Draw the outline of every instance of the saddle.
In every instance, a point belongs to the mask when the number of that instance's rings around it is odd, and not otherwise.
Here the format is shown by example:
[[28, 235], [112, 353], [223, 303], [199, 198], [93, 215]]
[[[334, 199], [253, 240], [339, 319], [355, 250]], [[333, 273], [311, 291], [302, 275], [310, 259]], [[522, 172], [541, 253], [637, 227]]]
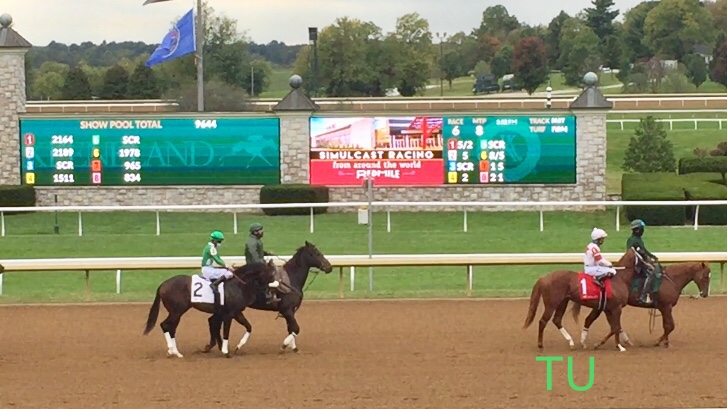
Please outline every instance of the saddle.
[[275, 280], [279, 281], [282, 284], [273, 290], [281, 294], [287, 294], [292, 291], [292, 287], [290, 279], [288, 274], [283, 267], [279, 267], [274, 265], [272, 259], [268, 264], [273, 270], [273, 275]]

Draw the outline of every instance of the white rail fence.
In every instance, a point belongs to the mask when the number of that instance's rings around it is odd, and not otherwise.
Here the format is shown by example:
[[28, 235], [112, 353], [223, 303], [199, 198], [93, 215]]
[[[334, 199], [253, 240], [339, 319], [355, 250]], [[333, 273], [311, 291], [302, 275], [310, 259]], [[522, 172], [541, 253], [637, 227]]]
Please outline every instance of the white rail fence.
[[[339, 269], [338, 297], [344, 298], [344, 269], [349, 268], [349, 287], [351, 292], [355, 291], [355, 276], [357, 267], [411, 267], [415, 266], [430, 267], [445, 267], [457, 266], [466, 267], [466, 295], [471, 295], [474, 279], [473, 266], [551, 265], [582, 265], [583, 259], [581, 253], [504, 253], [500, 254], [432, 254], [384, 255], [332, 255], [327, 257], [332, 266]], [[71, 258], [49, 259], [22, 259], [0, 260], [0, 265], [4, 266], [6, 273], [33, 272], [85, 271], [86, 292], [90, 294], [90, 271], [116, 271], [116, 293], [121, 294], [123, 270], [149, 271], [154, 270], [200, 270], [199, 257], [142, 257], [140, 258]], [[662, 263], [701, 262], [718, 263], [720, 267], [720, 289], [724, 291], [724, 266], [727, 261], [727, 252], [667, 252], [655, 254]], [[226, 257], [231, 265], [245, 265], [245, 257]], [[624, 253], [606, 253], [606, 258], [617, 261]], [[271, 258], [278, 266], [291, 256], [283, 256], [279, 258]], [[373, 290], [373, 272], [369, 269], [369, 290]], [[4, 274], [0, 274], [0, 296], [3, 290], [3, 278]]]
[[[693, 124], [693, 129], [698, 131], [700, 122], [712, 123], [717, 123], [718, 125], [717, 129], [722, 130], [723, 128], [723, 122], [727, 122], [727, 118], [657, 118], [656, 121], [668, 124], [670, 130], [674, 130], [674, 124], [689, 123]], [[607, 124], [615, 123], [619, 124], [621, 130], [625, 130], [625, 123], [632, 123], [636, 124], [641, 121], [638, 119], [607, 119]], [[702, 129], [715, 129], [714, 127], [710, 127]], [[679, 128], [683, 130], [688, 128]]]
[[[386, 208], [386, 232], [392, 232], [392, 208], [400, 208], [402, 212], [415, 207], [480, 208], [484, 210], [494, 208], [501, 208], [510, 210], [520, 208], [541, 208], [536, 211], [539, 215], [539, 231], [544, 232], [544, 212], [551, 211], [542, 208], [560, 209], [575, 208], [593, 208], [616, 207], [615, 218], [615, 229], [620, 232], [621, 218], [621, 207], [626, 206], [695, 206], [695, 214], [692, 226], [694, 230], [699, 230], [699, 211], [701, 206], [727, 206], [727, 200], [686, 200], [684, 201], [554, 201], [532, 202], [523, 201], [517, 202], [387, 202], [383, 201], [371, 202], [372, 212], [377, 208]], [[84, 236], [83, 212], [156, 212], [156, 236], [162, 235], [161, 216], [162, 212], [211, 210], [232, 211], [233, 234], [239, 234], [238, 211], [245, 210], [258, 210], [266, 208], [310, 208], [309, 232], [315, 233], [315, 220], [314, 209], [323, 207], [336, 208], [354, 207], [359, 208], [370, 205], [368, 202], [331, 202], [327, 203], [246, 204], [236, 205], [198, 205], [126, 206], [52, 206], [30, 207], [0, 207], [0, 237], [7, 237], [6, 217], [5, 213], [12, 212], [78, 212], [78, 236]], [[467, 232], [469, 227], [468, 218], [468, 210], [463, 209], [462, 232]]]

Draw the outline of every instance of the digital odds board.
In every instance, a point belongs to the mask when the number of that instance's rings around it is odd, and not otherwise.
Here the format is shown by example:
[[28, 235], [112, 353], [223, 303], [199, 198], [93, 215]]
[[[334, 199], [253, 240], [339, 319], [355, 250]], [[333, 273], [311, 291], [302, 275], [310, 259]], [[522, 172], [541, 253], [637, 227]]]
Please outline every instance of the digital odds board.
[[120, 186], [149, 185], [163, 186], [186, 185], [263, 185], [280, 183], [280, 147], [279, 120], [275, 118], [216, 119], [187, 117], [168, 118], [115, 119], [82, 118], [76, 119], [58, 118], [23, 118], [20, 123], [22, 184], [41, 186]]
[[360, 185], [365, 178], [373, 178], [376, 185], [412, 185], [434, 186], [445, 185], [548, 184], [576, 184], [576, 130], [575, 117], [568, 115], [548, 115], [544, 116], [457, 116], [433, 117], [311, 117], [310, 183], [316, 185]]

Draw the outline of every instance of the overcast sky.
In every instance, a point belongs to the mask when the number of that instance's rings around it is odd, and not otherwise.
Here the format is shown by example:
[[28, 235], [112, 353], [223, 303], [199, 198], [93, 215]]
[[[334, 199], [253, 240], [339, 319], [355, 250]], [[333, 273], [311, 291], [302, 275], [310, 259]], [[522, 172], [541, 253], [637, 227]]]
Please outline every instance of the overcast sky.
[[[495, 0], [257, 0], [208, 0], [215, 10], [238, 20], [238, 27], [257, 43], [266, 43], [272, 40], [284, 41], [289, 44], [307, 43], [307, 27], [314, 26], [321, 28], [331, 24], [337, 17], [346, 16], [372, 21], [386, 31], [392, 30], [397, 16], [416, 11], [429, 20], [432, 32], [468, 32], [480, 23], [482, 10], [499, 3]], [[159, 43], [168, 30], [170, 22], [182, 15], [194, 5], [193, 0], [177, 0], [142, 6], [144, 0], [1, 0], [0, 14], [6, 12], [12, 14], [16, 30], [34, 45], [46, 45], [53, 40], [64, 43], [115, 41], [143, 41], [149, 43]], [[562, 10], [572, 15], [591, 4], [588, 0], [509, 0], [505, 3], [509, 12], [528, 24], [547, 23]], [[616, 6], [622, 12], [638, 4], [640, 0], [615, 0]]]

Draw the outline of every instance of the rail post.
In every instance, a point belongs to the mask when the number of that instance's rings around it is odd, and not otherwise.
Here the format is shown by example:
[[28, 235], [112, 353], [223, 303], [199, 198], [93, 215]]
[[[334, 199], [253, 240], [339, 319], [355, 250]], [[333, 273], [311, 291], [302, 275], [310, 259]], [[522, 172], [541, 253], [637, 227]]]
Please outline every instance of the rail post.
[[309, 231], [310, 233], [314, 233], [315, 230], [314, 225], [314, 209], [312, 206], [310, 209], [310, 222]]
[[544, 230], [544, 217], [542, 208], [539, 212], [539, 226], [540, 232], [543, 232]]
[[236, 235], [238, 234], [238, 223], [237, 212], [235, 211], [233, 211], [233, 234]]
[[81, 236], [83, 235], [83, 225], [82, 218], [82, 214], [79, 210], [78, 215], [78, 235]]
[[695, 231], [698, 230], [698, 222], [700, 205], [696, 205], [694, 220], [694, 228], [693, 228]]
[[466, 209], [463, 212], [463, 231], [466, 232], [468, 231], [468, 213]]
[[340, 299], [344, 298], [343, 293], [343, 266], [340, 266], [339, 269], [339, 286], [338, 293], [339, 299]]
[[390, 232], [391, 232], [391, 214], [390, 210], [387, 210], [387, 233]]
[[355, 289], [355, 268], [354, 266], [350, 266], [350, 290], [352, 293]]
[[4, 212], [0, 212], [0, 223], [1, 237], [5, 237], [6, 233], [5, 227], [5, 223]]
[[119, 294], [121, 293], [121, 286], [122, 270], [118, 269], [116, 273], [116, 293]]
[[160, 215], [158, 209], [156, 212], [156, 235], [159, 236], [160, 234]]
[[473, 266], [471, 265], [467, 265], [467, 289], [466, 293], [468, 297], [472, 295], [473, 281]]

